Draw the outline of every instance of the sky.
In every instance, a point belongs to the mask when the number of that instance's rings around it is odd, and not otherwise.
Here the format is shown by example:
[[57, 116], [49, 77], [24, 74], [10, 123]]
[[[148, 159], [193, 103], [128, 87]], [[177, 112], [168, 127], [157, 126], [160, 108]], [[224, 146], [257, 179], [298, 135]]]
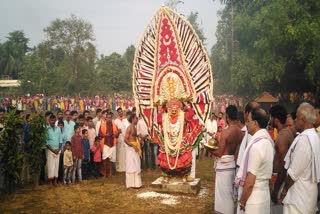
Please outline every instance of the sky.
[[[73, 14], [91, 23], [93, 26], [95, 37], [94, 43], [96, 46], [99, 54], [109, 55], [114, 52], [123, 54], [128, 46], [138, 44], [141, 36], [149, 21], [159, 8], [166, 1], [160, 0], [0, 0], [0, 43], [4, 42], [8, 33], [17, 30], [23, 30], [26, 37], [30, 39], [29, 47], [33, 47], [45, 39], [45, 35], [43, 29], [49, 25], [51, 21], [57, 18], [66, 18]], [[215, 33], [219, 18], [217, 12], [223, 8], [219, 0], [184, 0], [184, 3], [177, 6], [178, 12], [187, 16], [192, 12], [199, 12], [198, 21], [203, 29], [205, 37], [207, 38], [206, 45], [207, 50], [210, 50], [212, 46], [216, 41]]]

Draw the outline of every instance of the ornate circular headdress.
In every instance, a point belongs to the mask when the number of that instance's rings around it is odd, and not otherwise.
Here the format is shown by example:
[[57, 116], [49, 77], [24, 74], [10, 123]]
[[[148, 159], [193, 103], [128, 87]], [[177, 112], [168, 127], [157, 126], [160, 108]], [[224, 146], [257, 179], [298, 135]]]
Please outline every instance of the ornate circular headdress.
[[167, 7], [161, 7], [156, 13], [149, 23], [136, 49], [133, 70], [133, 90], [135, 98], [135, 102], [138, 110], [149, 127], [149, 133], [159, 128], [156, 121], [157, 107], [172, 100], [181, 101], [191, 101], [193, 107], [200, 122], [204, 125], [209, 115], [212, 98], [213, 81], [211, 68], [209, 58], [200, 40], [189, 22], [181, 15]]

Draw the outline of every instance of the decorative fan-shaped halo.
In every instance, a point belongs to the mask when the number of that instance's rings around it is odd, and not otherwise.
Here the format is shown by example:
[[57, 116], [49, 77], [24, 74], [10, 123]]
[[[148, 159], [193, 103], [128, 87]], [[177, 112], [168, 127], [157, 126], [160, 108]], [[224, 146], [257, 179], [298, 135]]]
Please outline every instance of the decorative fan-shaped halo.
[[151, 133], [159, 128], [156, 122], [158, 106], [173, 98], [183, 101], [190, 101], [200, 122], [204, 124], [208, 117], [211, 105], [213, 89], [213, 83], [211, 67], [209, 58], [200, 40], [189, 22], [184, 17], [167, 7], [161, 7], [149, 22], [136, 49], [133, 70], [133, 90], [136, 106], [138, 110], [147, 124]]

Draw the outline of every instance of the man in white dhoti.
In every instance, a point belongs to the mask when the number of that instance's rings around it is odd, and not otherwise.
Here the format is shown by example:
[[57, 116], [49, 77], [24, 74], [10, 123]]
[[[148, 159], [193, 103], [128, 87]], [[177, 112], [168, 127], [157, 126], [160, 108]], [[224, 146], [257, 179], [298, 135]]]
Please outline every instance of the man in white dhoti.
[[62, 142], [62, 136], [61, 131], [59, 127], [55, 126], [56, 116], [52, 114], [49, 119], [49, 126], [47, 126], [47, 133], [46, 144], [47, 152], [46, 150], [47, 159], [48, 179], [49, 184], [57, 185], [57, 181], [59, 168], [59, 162], [61, 150]]
[[[248, 133], [247, 126], [244, 126], [241, 130], [244, 136], [240, 145], [239, 149], [238, 149], [236, 165], [236, 174], [240, 166], [244, 152], [248, 144], [252, 137], [251, 134]], [[258, 103], [254, 101], [251, 101], [247, 103], [245, 107], [245, 111], [243, 117], [244, 117], [244, 121], [247, 121], [248, 119], [249, 113], [254, 109], [258, 107], [259, 107], [259, 105]], [[240, 199], [240, 197], [242, 193], [242, 188], [240, 185], [239, 187], [235, 189], [235, 194], [238, 198], [238, 202]], [[237, 213], [240, 213], [240, 208], [238, 203], [237, 209]]]
[[122, 108], [118, 108], [117, 110], [118, 116], [115, 120], [114, 122], [116, 125], [119, 131], [119, 137], [117, 138], [116, 151], [116, 170], [119, 172], [124, 172], [125, 170], [125, 144], [124, 139], [126, 131], [127, 119], [123, 116], [123, 112]]
[[134, 114], [132, 114], [129, 119], [129, 122], [131, 122], [131, 124], [127, 129], [125, 136], [124, 142], [126, 143], [126, 163], [126, 187], [129, 188], [139, 188], [142, 186], [141, 175], [141, 164], [140, 160], [141, 152], [140, 142], [137, 139], [137, 131], [136, 127], [138, 120], [137, 116]]
[[226, 119], [228, 124], [228, 128], [224, 129], [222, 132], [219, 144], [219, 149], [213, 152], [214, 156], [217, 157], [217, 162], [215, 170], [216, 171], [215, 190], [215, 213], [219, 213], [230, 214], [234, 213], [233, 183], [234, 182], [236, 166], [235, 161], [235, 155], [236, 151], [240, 144], [243, 136], [240, 129], [237, 125], [237, 114], [238, 116], [237, 108], [233, 105], [229, 105], [226, 109]]
[[290, 129], [286, 127], [287, 113], [286, 109], [280, 105], [274, 105], [269, 109], [270, 115], [269, 125], [273, 128], [276, 128], [278, 134], [275, 140], [275, 153], [273, 165], [272, 189], [271, 200], [272, 200], [271, 207], [271, 214], [283, 214], [283, 204], [278, 204], [279, 192], [281, 192], [286, 174], [286, 170], [284, 168], [284, 158], [290, 146], [294, 139], [294, 135]]
[[280, 200], [284, 205], [284, 214], [301, 213], [305, 214], [308, 213], [316, 213], [317, 193], [318, 195], [317, 185], [320, 181], [320, 140], [313, 126], [316, 119], [314, 108], [309, 103], [302, 103], [298, 108], [295, 122], [296, 128], [301, 134], [299, 134], [291, 145], [285, 158], [285, 167], [287, 170], [287, 175], [284, 187], [280, 195]]
[[249, 142], [245, 151], [236, 177], [235, 184], [243, 188], [240, 197], [239, 203], [240, 209], [239, 213], [244, 212], [254, 214], [258, 213], [261, 214], [270, 214], [270, 195], [269, 184], [272, 174], [274, 151], [274, 144], [269, 134], [265, 128], [267, 126], [269, 118], [264, 110], [260, 108], [256, 108], [250, 112], [246, 124], [248, 129], [248, 133], [252, 135], [251, 141]]

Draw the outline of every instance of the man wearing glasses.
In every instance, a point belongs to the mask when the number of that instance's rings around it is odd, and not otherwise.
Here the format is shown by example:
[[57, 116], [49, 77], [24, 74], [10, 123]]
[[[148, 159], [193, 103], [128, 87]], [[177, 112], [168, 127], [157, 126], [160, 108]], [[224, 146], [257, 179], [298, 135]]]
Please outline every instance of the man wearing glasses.
[[261, 108], [256, 108], [250, 112], [246, 124], [248, 129], [248, 133], [252, 135], [252, 138], [248, 144], [244, 153], [236, 178], [235, 183], [243, 190], [239, 201], [240, 211], [245, 211], [245, 213], [261, 213], [270, 214], [270, 197], [269, 182], [272, 176], [272, 172], [274, 153], [274, 143], [266, 129], [269, 119], [265, 111]]

